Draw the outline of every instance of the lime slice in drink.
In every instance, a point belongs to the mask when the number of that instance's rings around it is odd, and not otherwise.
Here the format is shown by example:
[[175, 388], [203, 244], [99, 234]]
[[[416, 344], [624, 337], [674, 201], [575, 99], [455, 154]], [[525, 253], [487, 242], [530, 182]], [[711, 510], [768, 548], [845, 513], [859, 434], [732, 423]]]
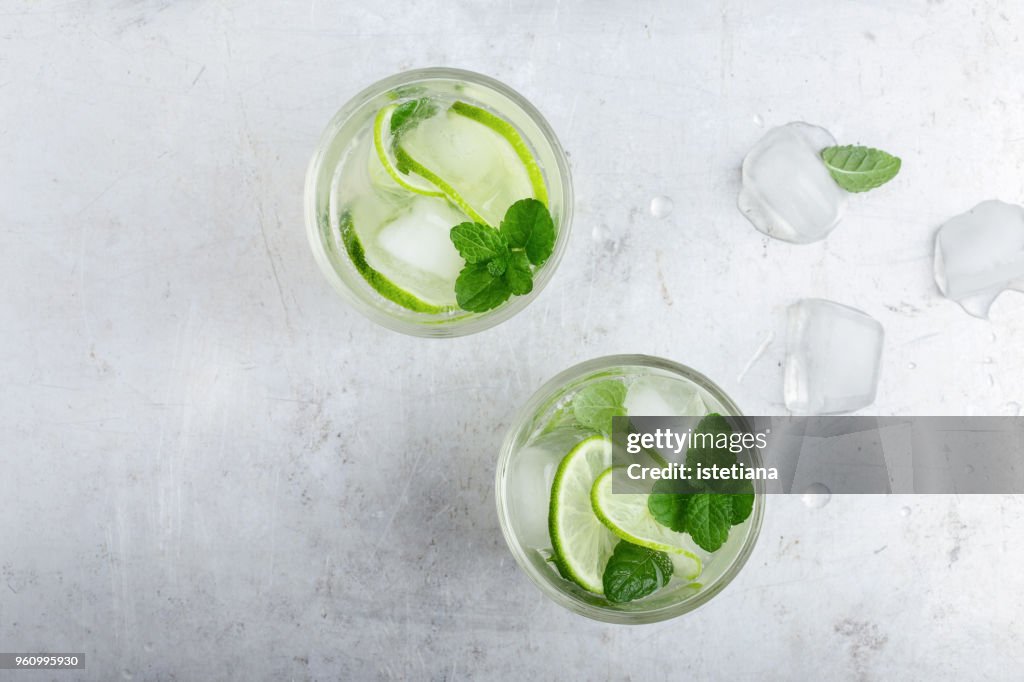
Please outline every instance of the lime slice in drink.
[[390, 134], [392, 115], [399, 104], [391, 104], [380, 109], [375, 118], [373, 128], [373, 139], [375, 151], [378, 159], [388, 174], [398, 185], [407, 190], [420, 195], [438, 197], [445, 196], [434, 185], [426, 180], [400, 172], [393, 157], [393, 141]]
[[697, 553], [699, 549], [686, 534], [675, 532], [659, 523], [651, 514], [648, 508], [648, 495], [641, 493], [612, 493], [612, 478], [613, 468], [608, 468], [597, 477], [592, 487], [590, 497], [594, 512], [601, 522], [617, 536], [631, 543], [670, 554], [679, 576], [687, 580], [693, 580], [701, 573], [702, 563]]
[[508, 140], [492, 128], [449, 109], [443, 113], [423, 121], [403, 134], [394, 154], [397, 166], [428, 180], [473, 221], [498, 228], [509, 206], [520, 199], [535, 196], [527, 169]]
[[603, 572], [618, 540], [617, 537], [604, 526], [594, 513], [590, 499], [590, 491], [599, 474], [607, 468], [611, 461], [612, 446], [610, 440], [596, 435], [579, 443], [562, 459], [552, 485], [549, 513], [549, 532], [557, 560], [564, 575], [585, 589], [596, 594], [603, 594]]
[[547, 190], [541, 170], [529, 148], [517, 130], [512, 124], [482, 108], [458, 100], [451, 107], [452, 111], [477, 122], [493, 130], [507, 141], [523, 164], [529, 178], [533, 191], [533, 196], [544, 204], [548, 204]]
[[354, 201], [350, 212], [343, 217], [341, 228], [342, 239], [353, 264], [362, 276], [380, 295], [403, 307], [417, 312], [436, 314], [455, 309], [454, 283], [464, 263], [448, 237], [451, 226], [461, 219], [460, 213], [446, 202], [426, 197], [415, 197], [404, 206], [398, 209]]

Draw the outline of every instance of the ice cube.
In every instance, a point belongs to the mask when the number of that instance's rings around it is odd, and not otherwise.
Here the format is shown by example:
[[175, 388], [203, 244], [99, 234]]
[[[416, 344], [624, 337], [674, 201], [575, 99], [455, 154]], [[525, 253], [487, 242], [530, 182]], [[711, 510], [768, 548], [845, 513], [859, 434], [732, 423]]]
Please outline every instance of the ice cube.
[[673, 378], [655, 376], [647, 376], [636, 379], [629, 387], [624, 403], [628, 416], [664, 417], [693, 416], [704, 416], [707, 412], [707, 408], [696, 386]]
[[785, 405], [793, 412], [809, 414], [828, 414], [854, 411], [871, 404], [875, 398], [879, 374], [884, 332], [880, 323], [862, 311], [831, 301], [819, 299], [804, 299], [789, 306], [784, 388]]
[[393, 259], [404, 265], [435, 276], [447, 281], [454, 282], [465, 263], [455, 248], [449, 236], [451, 228], [463, 220], [459, 212], [440, 199], [421, 197], [413, 201], [408, 211], [383, 227], [378, 234], [377, 241], [381, 248]]
[[935, 246], [934, 274], [937, 284], [944, 295], [957, 302], [969, 313], [978, 317], [987, 317], [990, 307], [999, 294], [1008, 289], [1024, 291], [1024, 207], [988, 199], [966, 213], [957, 216], [944, 223], [937, 232]]
[[758, 230], [773, 238], [796, 243], [807, 243], [824, 239], [839, 223], [849, 194], [837, 185], [829, 173], [820, 155], [822, 149], [836, 144], [834, 137], [825, 129], [802, 122], [795, 122], [769, 130], [748, 153], [742, 164], [742, 187], [738, 200], [738, 208]]
[[513, 531], [521, 545], [538, 549], [550, 547], [548, 517], [551, 487], [558, 467], [565, 454], [571, 450], [578, 437], [570, 443], [565, 437], [543, 438], [519, 451], [509, 462], [505, 487], [505, 498]]

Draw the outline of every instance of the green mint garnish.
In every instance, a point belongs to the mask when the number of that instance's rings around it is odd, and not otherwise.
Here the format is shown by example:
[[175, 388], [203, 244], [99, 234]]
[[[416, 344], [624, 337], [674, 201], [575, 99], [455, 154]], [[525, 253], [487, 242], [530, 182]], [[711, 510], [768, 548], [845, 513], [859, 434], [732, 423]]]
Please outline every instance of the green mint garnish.
[[732, 503], [729, 496], [713, 493], [700, 493], [692, 496], [686, 507], [685, 522], [685, 532], [689, 534], [697, 545], [709, 552], [717, 551], [727, 539], [732, 523]]
[[658, 522], [676, 532], [686, 532], [686, 514], [688, 506], [694, 495], [699, 494], [700, 490], [691, 486], [689, 482], [683, 481], [659, 480], [654, 485], [648, 499], [648, 508], [651, 514]]
[[466, 264], [456, 280], [455, 291], [458, 304], [462, 309], [473, 312], [483, 312], [499, 306], [512, 295], [522, 295], [530, 293], [533, 287], [533, 267], [540, 267], [552, 253], [555, 237], [554, 224], [548, 209], [536, 199], [528, 198], [513, 203], [508, 209], [499, 229], [476, 222], [465, 222], [453, 227], [450, 233], [451, 240]]
[[475, 312], [481, 312], [495, 308], [507, 300], [511, 295], [511, 287], [504, 277], [492, 274], [489, 268], [489, 264], [481, 263], [467, 265], [460, 273], [456, 280], [455, 287], [457, 303], [464, 310]]
[[455, 247], [464, 260], [469, 264], [473, 264], [495, 260], [507, 261], [510, 255], [509, 245], [504, 235], [499, 231], [487, 226], [471, 222], [464, 222], [452, 228], [450, 232], [450, 237]]
[[[648, 509], [655, 520], [674, 531], [688, 533], [697, 545], [709, 552], [717, 551], [727, 539], [731, 527], [745, 521], [752, 512], [754, 497], [753, 483], [748, 480], [715, 480], [703, 481], [692, 479], [684, 481], [662, 480], [655, 484], [648, 498]], [[728, 448], [716, 447], [702, 443], [687, 450], [686, 465], [693, 476], [697, 468], [729, 467], [737, 463], [736, 457]], [[716, 437], [734, 433], [729, 422], [716, 412], [702, 418], [694, 430], [695, 434], [710, 434]]]
[[538, 267], [542, 265], [552, 253], [555, 240], [555, 231], [551, 215], [546, 206], [538, 200], [530, 198], [517, 201], [510, 206], [501, 224], [501, 230], [511, 247], [524, 249], [530, 263]]
[[673, 572], [673, 563], [666, 553], [649, 549], [621, 540], [616, 546], [604, 570], [603, 579], [604, 596], [611, 602], [620, 603], [637, 600], [654, 592], [667, 584]]
[[723, 494], [731, 499], [732, 503], [732, 512], [731, 521], [733, 525], [738, 525], [747, 519], [752, 512], [754, 500], [754, 494], [753, 483], [748, 480], [740, 480], [738, 481], [731, 481], [732, 487], [731, 491]]
[[511, 255], [507, 263], [507, 280], [514, 295], [524, 295], [530, 293], [533, 287], [532, 278], [532, 272], [528, 258], [525, 252], [519, 251], [514, 251]]
[[390, 121], [390, 131], [393, 139], [397, 140], [403, 134], [415, 128], [419, 123], [432, 117], [438, 112], [438, 106], [430, 98], [424, 97], [404, 102], [397, 106], [393, 112]]
[[869, 191], [884, 184], [897, 175], [901, 166], [901, 159], [891, 155], [884, 151], [868, 147], [847, 145], [829, 147], [822, 150], [821, 156], [834, 180], [844, 189], [853, 193]]
[[624, 384], [615, 380], [604, 380], [589, 385], [580, 390], [573, 399], [572, 405], [574, 415], [577, 421], [585, 427], [608, 434], [612, 433], [612, 418], [618, 416], [626, 416], [627, 412], [624, 406], [627, 390]]
[[712, 437], [693, 441], [700, 444], [696, 447], [692, 445], [688, 448], [686, 458], [686, 466], [695, 471], [697, 467], [728, 467], [736, 463], [736, 456], [726, 448], [710, 446], [708, 441], [712, 439], [717, 440], [723, 435], [727, 437], [733, 433], [733, 429], [727, 420], [721, 415], [717, 413], [710, 413], [701, 419], [693, 431], [695, 435], [699, 434]]

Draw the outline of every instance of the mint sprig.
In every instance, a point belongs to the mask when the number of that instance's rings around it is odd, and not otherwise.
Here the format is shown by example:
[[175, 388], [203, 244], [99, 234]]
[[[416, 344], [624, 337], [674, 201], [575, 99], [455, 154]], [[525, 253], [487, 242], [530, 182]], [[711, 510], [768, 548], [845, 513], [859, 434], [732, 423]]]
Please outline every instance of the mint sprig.
[[390, 131], [393, 139], [397, 140], [401, 135], [413, 129], [421, 122], [434, 116], [438, 110], [437, 104], [428, 97], [424, 97], [404, 102], [396, 107], [392, 113], [390, 121]]
[[667, 584], [673, 572], [673, 563], [666, 553], [653, 550], [624, 541], [619, 541], [606, 565], [603, 575], [603, 587], [605, 596], [610, 602], [621, 603], [639, 599], [654, 592]]
[[[674, 531], [688, 533], [696, 544], [708, 552], [717, 551], [727, 540], [731, 527], [745, 521], [752, 512], [754, 497], [753, 483], [748, 480], [691, 480], [665, 480], [656, 482], [648, 499], [648, 510], [658, 522]], [[686, 465], [693, 475], [697, 467], [707, 468], [728, 467], [736, 463], [736, 456], [726, 448], [708, 446], [702, 443], [687, 450]], [[733, 432], [729, 422], [716, 412], [703, 417], [694, 430], [695, 434], [727, 435]]]
[[534, 268], [542, 265], [552, 253], [555, 240], [555, 230], [553, 220], [546, 206], [536, 199], [528, 198], [513, 203], [508, 209], [498, 229], [476, 222], [465, 222], [453, 227], [450, 233], [451, 240], [466, 264], [456, 280], [455, 289], [457, 303], [462, 309], [472, 312], [484, 312], [500, 305], [513, 295], [523, 295], [532, 292]]
[[626, 416], [627, 412], [624, 405], [627, 391], [626, 386], [620, 381], [610, 379], [600, 381], [590, 384], [579, 391], [573, 399], [572, 405], [573, 413], [578, 423], [588, 428], [608, 434], [612, 433], [613, 418], [617, 416]]
[[863, 146], [846, 145], [829, 147], [822, 150], [821, 157], [834, 180], [845, 190], [855, 193], [868, 191], [884, 184], [896, 176], [901, 166], [901, 159], [881, 150]]

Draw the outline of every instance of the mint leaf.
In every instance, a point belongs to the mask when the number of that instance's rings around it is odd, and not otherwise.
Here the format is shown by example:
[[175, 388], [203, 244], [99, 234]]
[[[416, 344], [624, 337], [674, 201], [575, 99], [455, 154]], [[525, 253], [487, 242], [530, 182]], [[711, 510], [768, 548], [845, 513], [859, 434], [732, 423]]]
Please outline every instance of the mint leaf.
[[710, 493], [700, 493], [691, 496], [686, 508], [685, 517], [685, 529], [697, 545], [709, 552], [717, 551], [728, 538], [729, 530], [732, 525], [732, 502], [729, 495]]
[[844, 189], [850, 192], [864, 192], [881, 186], [897, 175], [901, 166], [901, 159], [881, 150], [868, 147], [847, 145], [829, 147], [822, 150], [821, 156], [834, 180]]
[[437, 104], [427, 97], [423, 97], [405, 102], [397, 106], [392, 113], [390, 121], [390, 132], [395, 141], [403, 134], [413, 129], [423, 121], [430, 118], [436, 114], [438, 110]]
[[522, 251], [516, 251], [511, 253], [507, 265], [506, 278], [513, 294], [518, 295], [522, 295], [530, 293], [533, 287], [532, 280], [533, 275], [527, 255]]
[[605, 597], [612, 603], [621, 603], [636, 600], [648, 595], [667, 584], [672, 574], [673, 564], [667, 554], [635, 545], [625, 541], [619, 541], [606, 565], [603, 575], [603, 585]]
[[455, 290], [457, 303], [462, 309], [472, 312], [482, 312], [495, 308], [509, 298], [512, 292], [508, 283], [503, 278], [492, 275], [488, 268], [488, 264], [480, 263], [468, 264], [460, 273], [455, 283]]
[[573, 413], [579, 423], [586, 427], [606, 433], [612, 433], [612, 418], [616, 416], [626, 416], [624, 402], [626, 395], [626, 386], [621, 382], [614, 380], [604, 380], [589, 385], [580, 390], [573, 399]]
[[732, 525], [738, 525], [748, 518], [752, 510], [755, 497], [753, 483], [749, 479], [723, 481], [720, 493], [731, 499], [732, 506], [731, 521]]
[[658, 480], [652, 488], [652, 492], [648, 497], [648, 509], [654, 518], [661, 524], [677, 532], [686, 532], [687, 509], [694, 495], [700, 492], [686, 481], [680, 480]]
[[696, 476], [697, 467], [713, 468], [718, 467], [729, 467], [736, 463], [736, 455], [729, 451], [729, 438], [732, 434], [732, 428], [723, 416], [716, 412], [712, 413], [701, 418], [690, 437], [690, 446], [686, 452], [686, 464], [690, 469], [691, 476]]
[[[467, 264], [456, 280], [455, 290], [457, 302], [462, 309], [472, 312], [482, 312], [496, 307], [513, 295], [524, 295], [533, 291], [533, 266], [539, 266], [551, 255], [555, 238], [554, 225], [546, 206], [535, 199], [524, 199], [514, 203], [507, 209], [500, 231], [479, 222], [464, 222], [452, 227], [450, 237], [455, 247]], [[398, 161], [403, 158], [401, 154], [395, 154]]]
[[500, 258], [494, 258], [486, 263], [487, 269], [490, 274], [495, 277], [499, 277], [505, 273], [508, 265], [507, 260]]
[[[466, 262], [472, 264], [496, 260], [507, 261], [509, 254], [509, 247], [505, 237], [497, 230], [491, 227], [472, 222], [465, 222], [453, 227], [450, 232], [450, 238], [458, 252]], [[504, 273], [504, 266], [500, 270], [497, 275]]]
[[552, 253], [555, 240], [555, 229], [551, 215], [546, 206], [536, 199], [528, 198], [517, 201], [509, 207], [499, 228], [511, 247], [524, 249], [530, 263], [536, 266], [542, 265]]

